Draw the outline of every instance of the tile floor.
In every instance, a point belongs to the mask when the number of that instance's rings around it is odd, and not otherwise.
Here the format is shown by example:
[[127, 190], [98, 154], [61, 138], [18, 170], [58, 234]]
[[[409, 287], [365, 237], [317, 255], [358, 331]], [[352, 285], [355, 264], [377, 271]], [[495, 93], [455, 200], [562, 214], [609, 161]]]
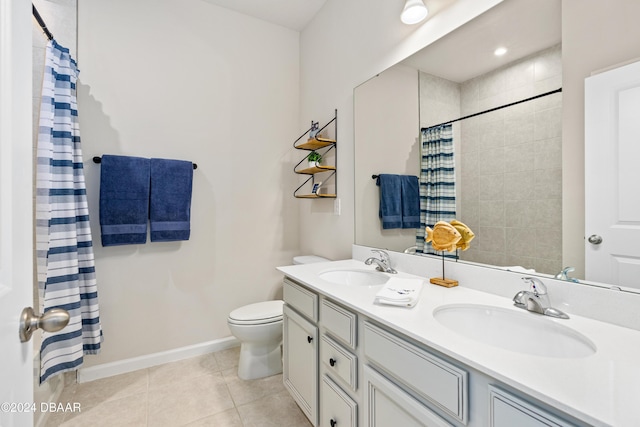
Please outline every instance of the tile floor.
[[248, 382], [237, 378], [237, 363], [240, 347], [231, 349], [90, 382], [66, 386], [60, 398], [61, 403], [80, 403], [81, 413], [56, 413], [49, 416], [46, 427], [71, 426], [111, 427], [130, 426], [162, 426], [177, 427], [181, 426], [198, 427], [206, 426], [227, 427], [271, 426], [276, 427], [310, 427], [311, 425], [283, 386], [281, 374]]

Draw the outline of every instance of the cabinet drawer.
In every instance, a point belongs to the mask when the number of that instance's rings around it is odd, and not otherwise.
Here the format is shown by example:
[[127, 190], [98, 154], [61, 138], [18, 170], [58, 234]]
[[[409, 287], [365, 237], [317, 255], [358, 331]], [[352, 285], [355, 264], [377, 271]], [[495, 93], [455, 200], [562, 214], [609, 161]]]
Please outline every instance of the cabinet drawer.
[[434, 404], [443, 411], [466, 425], [468, 416], [467, 377], [467, 372], [431, 354], [423, 349], [368, 322], [364, 322], [364, 354], [370, 361], [382, 370], [412, 390], [419, 396]]
[[318, 295], [292, 281], [288, 278], [285, 277], [283, 285], [283, 296], [285, 302], [310, 319], [314, 321], [318, 321]]
[[357, 427], [357, 404], [333, 382], [327, 375], [323, 376], [321, 395], [321, 404], [320, 427]]
[[368, 366], [364, 366], [364, 387], [365, 391], [364, 400], [366, 404], [364, 413], [366, 426], [373, 427], [385, 427], [389, 426], [408, 427], [451, 427], [448, 422], [410, 396], [390, 381]]
[[489, 385], [490, 413], [489, 427], [509, 427], [513, 426], [524, 427], [568, 427], [573, 425], [558, 418], [535, 406], [500, 389]]
[[323, 300], [320, 309], [320, 317], [322, 325], [326, 328], [329, 333], [342, 342], [351, 348], [355, 350], [356, 342], [357, 318], [356, 314], [337, 305], [328, 300]]
[[320, 344], [320, 358], [327, 368], [327, 371], [332, 373], [343, 380], [351, 389], [355, 391], [357, 387], [357, 357], [352, 354], [330, 338], [323, 334]]

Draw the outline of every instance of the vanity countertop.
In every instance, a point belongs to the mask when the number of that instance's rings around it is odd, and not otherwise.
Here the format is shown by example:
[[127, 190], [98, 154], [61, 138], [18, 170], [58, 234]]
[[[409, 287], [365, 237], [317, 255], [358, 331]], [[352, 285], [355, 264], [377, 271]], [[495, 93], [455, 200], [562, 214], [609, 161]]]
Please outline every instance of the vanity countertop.
[[322, 271], [343, 269], [374, 270], [374, 266], [367, 266], [356, 259], [330, 262], [278, 267], [279, 271], [318, 292], [368, 317], [498, 380], [587, 423], [598, 426], [640, 426], [640, 331], [618, 326], [569, 313], [570, 319], [564, 320], [545, 317], [575, 330], [590, 339], [597, 347], [596, 353], [588, 357], [564, 359], [535, 356], [505, 350], [458, 335], [440, 324], [433, 316], [434, 309], [447, 304], [471, 304], [488, 305], [521, 312], [510, 299], [461, 286], [448, 288], [430, 284], [428, 278], [402, 273], [389, 276], [424, 279], [424, 283], [419, 302], [414, 308], [408, 308], [373, 304], [374, 298], [382, 286], [359, 286], [339, 285], [325, 281], [318, 276]]

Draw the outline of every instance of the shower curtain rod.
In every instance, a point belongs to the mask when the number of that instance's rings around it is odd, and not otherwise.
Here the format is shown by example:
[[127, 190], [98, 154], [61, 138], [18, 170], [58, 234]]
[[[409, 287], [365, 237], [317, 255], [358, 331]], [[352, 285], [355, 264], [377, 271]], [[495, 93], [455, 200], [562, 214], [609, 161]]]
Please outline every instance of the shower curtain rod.
[[562, 92], [562, 87], [557, 89], [528, 98], [493, 108], [480, 112], [469, 115], [453, 120], [445, 122], [435, 125], [423, 128], [421, 128], [421, 131], [432, 129], [444, 125], [449, 124], [466, 119], [470, 118], [501, 109], [508, 107], [540, 98], [546, 96], [557, 93]]
[[54, 38], [52, 34], [48, 29], [44, 21], [33, 3], [32, 4], [32, 11], [33, 15], [40, 26], [49, 40], [51, 40]]

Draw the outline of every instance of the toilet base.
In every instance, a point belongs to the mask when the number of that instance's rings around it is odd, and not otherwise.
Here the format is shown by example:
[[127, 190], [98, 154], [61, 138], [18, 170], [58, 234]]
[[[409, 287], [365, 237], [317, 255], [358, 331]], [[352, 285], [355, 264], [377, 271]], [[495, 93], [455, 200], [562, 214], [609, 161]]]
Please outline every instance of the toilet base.
[[238, 369], [238, 377], [244, 380], [251, 380], [270, 376], [278, 374], [282, 372], [282, 357], [281, 342], [277, 342], [273, 344], [257, 343], [250, 343], [244, 342], [241, 345]]

